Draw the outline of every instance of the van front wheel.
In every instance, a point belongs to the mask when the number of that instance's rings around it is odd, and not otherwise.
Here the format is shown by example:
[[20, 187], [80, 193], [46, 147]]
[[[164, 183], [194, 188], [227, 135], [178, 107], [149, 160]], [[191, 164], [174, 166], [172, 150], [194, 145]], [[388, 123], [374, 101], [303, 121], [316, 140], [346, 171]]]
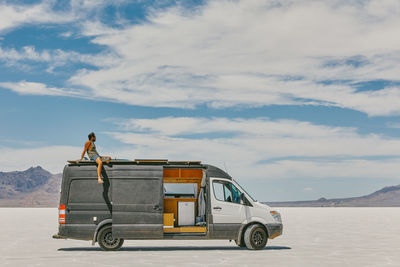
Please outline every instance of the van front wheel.
[[124, 240], [125, 239], [119, 238], [114, 238], [112, 235], [112, 227], [110, 226], [105, 226], [99, 231], [97, 240], [101, 248], [106, 251], [115, 251], [120, 249], [123, 244]]
[[244, 236], [244, 241], [247, 248], [253, 250], [258, 250], [262, 249], [266, 246], [268, 239], [267, 233], [263, 227], [257, 224], [256, 224], [249, 226], [246, 230]]

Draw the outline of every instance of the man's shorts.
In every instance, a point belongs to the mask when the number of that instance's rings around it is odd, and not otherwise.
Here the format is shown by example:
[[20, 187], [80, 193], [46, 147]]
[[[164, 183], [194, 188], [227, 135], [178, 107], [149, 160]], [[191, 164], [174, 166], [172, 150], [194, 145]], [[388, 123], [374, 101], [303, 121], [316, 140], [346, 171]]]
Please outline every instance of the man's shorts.
[[102, 160], [102, 157], [98, 155], [93, 155], [95, 156], [90, 157], [90, 160], [92, 160], [96, 161], [99, 156]]

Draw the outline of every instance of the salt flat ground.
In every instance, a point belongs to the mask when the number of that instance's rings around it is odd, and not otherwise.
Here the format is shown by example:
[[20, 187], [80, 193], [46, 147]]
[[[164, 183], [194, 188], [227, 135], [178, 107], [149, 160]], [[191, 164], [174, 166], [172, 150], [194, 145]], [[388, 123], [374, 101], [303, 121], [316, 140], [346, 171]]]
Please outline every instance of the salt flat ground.
[[90, 241], [62, 240], [55, 240], [50, 237], [57, 232], [57, 208], [0, 208], [0, 266], [342, 266], [400, 266], [400, 208], [279, 208], [284, 221], [284, 232], [282, 236], [268, 242], [267, 247], [260, 251], [250, 251], [239, 247], [233, 242], [221, 240], [189, 241], [162, 240], [152, 241], [126, 241], [120, 252], [102, 252], [97, 244], [92, 248]]

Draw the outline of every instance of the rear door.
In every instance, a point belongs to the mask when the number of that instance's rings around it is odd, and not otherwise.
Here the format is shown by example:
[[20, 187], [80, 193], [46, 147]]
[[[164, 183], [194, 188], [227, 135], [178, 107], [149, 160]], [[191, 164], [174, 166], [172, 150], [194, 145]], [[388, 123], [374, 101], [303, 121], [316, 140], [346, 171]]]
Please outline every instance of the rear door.
[[113, 170], [112, 185], [112, 192], [113, 198], [112, 205], [113, 209], [112, 216], [112, 226], [113, 236], [119, 238], [131, 239], [150, 238], [163, 238], [163, 166], [131, 166], [116, 165]]

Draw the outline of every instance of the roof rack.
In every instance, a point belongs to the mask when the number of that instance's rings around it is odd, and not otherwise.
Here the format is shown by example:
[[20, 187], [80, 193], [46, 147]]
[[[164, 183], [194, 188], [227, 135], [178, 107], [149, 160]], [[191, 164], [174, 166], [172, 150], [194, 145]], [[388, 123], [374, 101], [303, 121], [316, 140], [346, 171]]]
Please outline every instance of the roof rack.
[[[108, 161], [104, 161], [104, 164], [135, 164], [139, 165], [144, 164], [149, 165], [153, 164], [158, 165], [200, 165], [202, 161], [168, 161], [168, 159], [145, 159], [125, 160], [113, 159]], [[75, 161], [77, 160], [68, 160], [67, 162], [72, 165], [79, 164], [96, 164], [95, 161], [89, 160]]]
[[140, 162], [147, 163], [168, 163], [168, 159], [135, 159], [134, 161], [138, 163], [142, 163]]
[[168, 164], [171, 165], [179, 165], [183, 164], [192, 165], [200, 165], [201, 163], [201, 161], [168, 161]]

